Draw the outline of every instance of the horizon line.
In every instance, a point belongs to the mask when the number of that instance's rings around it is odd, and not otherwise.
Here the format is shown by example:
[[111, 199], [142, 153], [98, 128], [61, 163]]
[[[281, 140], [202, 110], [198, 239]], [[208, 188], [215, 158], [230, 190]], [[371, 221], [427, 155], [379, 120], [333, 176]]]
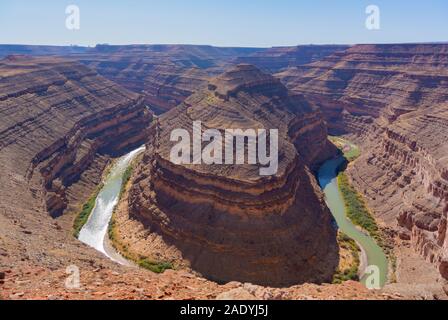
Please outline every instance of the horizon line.
[[417, 44], [421, 45], [440, 44], [448, 44], [448, 40], [441, 41], [429, 41], [417, 42], [413, 41], [405, 42], [376, 42], [354, 43], [307, 43], [291, 45], [256, 46], [234, 46], [232, 45], [228, 46], [222, 45], [204, 44], [182, 43], [138, 43], [120, 44], [98, 43], [94, 45], [72, 44], [38, 44], [16, 43], [0, 43], [0, 46], [13, 46], [58, 47], [67, 47], [90, 48], [95, 48], [99, 46], [124, 47], [129, 46], [193, 46], [202, 47], [225, 48], [259, 49], [284, 48], [288, 48], [304, 46], [345, 46], [368, 45], [408, 45]]

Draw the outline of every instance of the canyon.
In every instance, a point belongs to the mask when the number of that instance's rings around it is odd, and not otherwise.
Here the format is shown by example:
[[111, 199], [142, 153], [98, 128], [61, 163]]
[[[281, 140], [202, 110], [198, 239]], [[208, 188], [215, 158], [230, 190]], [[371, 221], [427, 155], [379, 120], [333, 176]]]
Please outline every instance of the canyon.
[[[195, 297], [214, 298], [218, 296], [293, 299], [320, 297], [383, 299], [441, 297], [448, 278], [448, 169], [446, 164], [448, 155], [448, 44], [391, 44], [387, 45], [309, 46], [270, 48], [218, 48], [209, 46], [161, 45], [74, 47], [26, 46], [0, 46], [0, 226], [0, 285], [5, 298], [48, 298], [55, 293], [66, 298], [100, 298], [134, 297], [158, 299]], [[321, 164], [338, 152], [327, 139], [328, 134], [345, 136], [360, 145], [363, 153], [347, 170], [350, 181], [364, 197], [380, 225], [391, 233], [397, 258], [396, 283], [389, 283], [382, 292], [370, 292], [352, 282], [336, 285], [313, 285], [329, 282], [338, 261], [336, 230], [314, 175]], [[148, 149], [135, 167], [128, 191], [119, 207], [118, 227], [124, 240], [143, 256], [165, 259], [175, 258], [180, 269], [156, 275], [146, 271], [117, 265], [73, 238], [71, 233], [74, 216], [99, 185], [104, 171], [113, 159], [146, 143]], [[201, 120], [205, 129], [246, 128], [279, 128], [279, 172], [271, 178], [259, 177], [257, 165], [229, 166], [173, 165], [169, 160], [169, 132], [175, 128], [190, 129], [194, 120]], [[86, 288], [70, 291], [63, 287], [65, 268], [72, 264], [81, 267]], [[106, 296], [107, 287], [115, 288], [116, 295]]]
[[409, 241], [414, 249], [437, 268], [443, 278], [448, 279], [446, 258], [447, 238], [446, 222], [448, 209], [447, 148], [446, 140], [448, 120], [447, 116], [448, 62], [448, 44], [397, 44], [393, 45], [358, 45], [326, 57], [319, 61], [280, 72], [276, 75], [292, 90], [305, 96], [320, 106], [329, 126], [330, 134], [346, 134], [361, 144], [364, 151], [362, 156], [349, 170], [350, 179], [366, 197], [377, 218], [394, 229], [402, 240]]
[[[335, 152], [328, 140], [320, 113], [300, 96], [290, 94], [278, 80], [250, 65], [238, 65], [210, 81], [207, 89], [201, 90], [189, 97], [179, 106], [160, 117], [154, 126], [155, 138], [148, 146], [148, 151], [137, 168], [129, 199], [130, 217], [141, 221], [149, 233], [159, 235], [168, 246], [175, 246], [193, 270], [209, 279], [224, 283], [232, 281], [248, 282], [260, 285], [282, 287], [308, 282], [318, 283], [329, 282], [338, 263], [338, 248], [331, 214], [325, 205], [317, 183], [309, 168]], [[260, 128], [267, 130], [278, 128], [279, 159], [278, 172], [268, 177], [259, 175], [261, 164], [222, 165], [216, 164], [187, 164], [175, 165], [170, 160], [171, 149], [175, 143], [170, 142], [171, 131], [180, 128], [192, 132], [192, 123], [200, 119], [204, 128], [225, 131], [227, 124], [239, 129]], [[314, 137], [314, 143], [309, 145], [309, 149], [301, 149], [299, 155], [295, 145], [303, 146], [310, 137]]]

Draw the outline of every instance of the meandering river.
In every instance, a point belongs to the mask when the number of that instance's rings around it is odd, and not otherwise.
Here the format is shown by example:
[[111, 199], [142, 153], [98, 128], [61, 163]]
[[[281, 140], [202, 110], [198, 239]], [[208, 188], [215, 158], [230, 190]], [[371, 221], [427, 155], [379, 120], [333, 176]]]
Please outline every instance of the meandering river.
[[[123, 181], [123, 176], [127, 168], [130, 164], [139, 154], [145, 150], [145, 147], [141, 147], [120, 158], [114, 165], [110, 171], [97, 197], [95, 206], [87, 222], [81, 230], [79, 236], [79, 240], [102, 253], [112, 260], [125, 265], [126, 261], [107, 247], [107, 238], [109, 224], [113, 211], [119, 200], [120, 192]], [[367, 266], [377, 266], [380, 272], [380, 285], [384, 286], [387, 280], [388, 270], [388, 260], [382, 249], [376, 244], [375, 240], [358, 229], [347, 217], [343, 198], [340, 193], [337, 181], [337, 168], [346, 160], [341, 156], [337, 158], [329, 160], [323, 164], [319, 171], [318, 176], [319, 182], [325, 194], [327, 204], [331, 211], [341, 231], [354, 240], [361, 246], [367, 257]], [[368, 275], [366, 275], [361, 280], [364, 284]], [[361, 270], [363, 275], [365, 270]]]
[[108, 233], [108, 226], [113, 213], [113, 211], [118, 202], [123, 181], [123, 177], [126, 170], [130, 164], [139, 154], [145, 150], [145, 147], [141, 147], [120, 158], [113, 166], [105, 180], [102, 188], [97, 196], [95, 206], [87, 222], [80, 231], [79, 240], [88, 245], [101, 252], [112, 260], [119, 263], [124, 264], [126, 261], [106, 248], [106, 237]]
[[[337, 172], [338, 168], [346, 159], [342, 156], [329, 160], [320, 168], [318, 175], [319, 182], [325, 194], [327, 204], [333, 215], [341, 232], [342, 232], [357, 242], [359, 246], [361, 246], [367, 257], [367, 266], [375, 266], [379, 269], [380, 283], [381, 288], [387, 283], [388, 269], [388, 261], [387, 257], [381, 248], [377, 244], [375, 240], [358, 229], [347, 217], [344, 201], [340, 192], [337, 179]], [[365, 284], [369, 274], [364, 273], [367, 270], [361, 270], [361, 274], [365, 274], [360, 281]]]

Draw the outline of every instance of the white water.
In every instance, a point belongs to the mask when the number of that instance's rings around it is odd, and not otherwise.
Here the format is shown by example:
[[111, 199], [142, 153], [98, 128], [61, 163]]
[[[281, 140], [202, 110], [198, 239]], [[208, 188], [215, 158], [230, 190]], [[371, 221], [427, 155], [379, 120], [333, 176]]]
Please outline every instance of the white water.
[[145, 150], [145, 147], [140, 147], [119, 159], [111, 170], [105, 181], [103, 187], [98, 194], [94, 208], [87, 222], [81, 230], [79, 236], [79, 240], [102, 253], [115, 262], [122, 263], [120, 260], [108, 253], [105, 247], [105, 242], [109, 224], [114, 209], [118, 202], [121, 188], [123, 181], [123, 176], [127, 168], [130, 164], [139, 154]]

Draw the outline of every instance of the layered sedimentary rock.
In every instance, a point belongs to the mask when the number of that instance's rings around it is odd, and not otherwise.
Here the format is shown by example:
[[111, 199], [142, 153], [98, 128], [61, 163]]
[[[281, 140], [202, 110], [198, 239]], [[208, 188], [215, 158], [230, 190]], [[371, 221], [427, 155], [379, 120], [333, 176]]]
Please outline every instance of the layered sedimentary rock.
[[79, 47], [0, 45], [0, 57], [12, 54], [45, 55], [55, 55], [77, 60], [96, 70], [100, 74], [130, 90], [143, 95], [147, 104], [157, 113], [163, 113], [183, 102], [187, 97], [207, 83], [208, 79], [221, 73], [228, 64], [243, 63], [249, 63], [269, 72], [277, 72], [286, 68], [306, 64], [323, 58], [333, 53], [346, 49], [348, 46], [334, 45], [315, 45], [291, 47], [278, 47], [266, 49], [254, 48], [224, 48], [208, 46], [188, 45], [137, 45], [121, 46], [99, 45], [93, 48]]
[[[209, 81], [208, 87], [190, 96], [184, 103], [162, 116], [152, 128], [155, 138], [148, 146], [148, 150], [136, 171], [129, 198], [131, 216], [143, 222], [149, 232], [161, 235], [167, 244], [176, 246], [195, 271], [210, 279], [220, 282], [241, 281], [274, 286], [285, 286], [307, 282], [329, 282], [338, 264], [338, 252], [335, 229], [332, 218], [310, 168], [334, 152], [326, 138], [326, 130], [319, 111], [301, 96], [292, 94], [276, 79], [249, 65], [240, 65]], [[237, 165], [175, 164], [171, 162], [170, 153], [174, 143], [169, 140], [174, 129], [184, 129], [192, 133], [193, 121], [201, 121], [203, 130], [216, 129], [223, 133], [227, 129], [279, 129], [279, 163], [277, 173], [271, 176], [259, 176], [260, 165], [248, 164]]]
[[366, 154], [360, 158], [349, 171], [353, 180], [364, 193], [369, 197], [370, 201], [383, 220], [392, 225], [396, 226], [402, 240], [411, 240], [413, 246], [418, 253], [438, 267], [442, 276], [448, 279], [448, 249], [447, 226], [448, 200], [448, 103], [424, 110], [412, 112], [401, 117], [390, 125], [377, 129], [365, 142]]
[[74, 46], [56, 46], [34, 45], [16, 45], [0, 44], [0, 59], [10, 55], [22, 55], [41, 56], [45, 56], [54, 55], [63, 56], [73, 54], [78, 54], [87, 52], [90, 50], [88, 47]]
[[61, 215], [68, 205], [67, 188], [77, 181], [85, 170], [101, 155], [111, 155], [120, 154], [127, 149], [140, 145], [146, 141], [151, 115], [146, 109], [142, 99], [137, 95], [100, 76], [94, 71], [81, 64], [54, 58], [36, 58], [12, 56], [0, 61], [0, 138], [2, 205], [12, 208], [42, 208], [54, 216]]
[[448, 71], [448, 45], [440, 44], [404, 45], [360, 45], [354, 46], [342, 52], [337, 52], [319, 61], [307, 65], [291, 68], [277, 75], [292, 90], [303, 94], [321, 105], [324, 114], [331, 130], [337, 133], [360, 133], [365, 131], [366, 124], [370, 124], [378, 119], [383, 123], [391, 123], [402, 115], [415, 110], [442, 103], [447, 99], [446, 91]]
[[243, 56], [236, 59], [236, 63], [247, 63], [252, 64], [263, 70], [273, 73], [278, 72], [284, 69], [311, 63], [322, 59], [336, 52], [345, 50], [349, 46], [341, 45], [302, 45], [294, 47], [275, 47], [265, 50], [256, 52], [248, 56]]
[[128, 89], [141, 94], [145, 97], [145, 102], [157, 113], [163, 113], [183, 102], [187, 97], [207, 83], [208, 78], [223, 71], [223, 66], [230, 61], [241, 55], [248, 55], [261, 49], [241, 48], [221, 48], [209, 46], [179, 45], [148, 45], [116, 46], [100, 45], [86, 53], [78, 55], [70, 55], [74, 58], [97, 70], [103, 76], [118, 83]]
[[385, 222], [396, 226], [402, 238], [411, 240], [416, 250], [438, 267], [444, 277], [448, 279], [446, 225], [448, 190], [447, 162], [448, 150], [446, 143], [448, 132], [448, 44], [410, 44], [406, 45], [357, 45], [341, 53], [336, 53], [320, 61], [285, 71], [277, 75], [293, 90], [303, 95], [320, 106], [329, 126], [330, 133], [350, 133], [363, 144], [364, 154], [349, 171], [355, 184], [368, 196], [370, 204]]

